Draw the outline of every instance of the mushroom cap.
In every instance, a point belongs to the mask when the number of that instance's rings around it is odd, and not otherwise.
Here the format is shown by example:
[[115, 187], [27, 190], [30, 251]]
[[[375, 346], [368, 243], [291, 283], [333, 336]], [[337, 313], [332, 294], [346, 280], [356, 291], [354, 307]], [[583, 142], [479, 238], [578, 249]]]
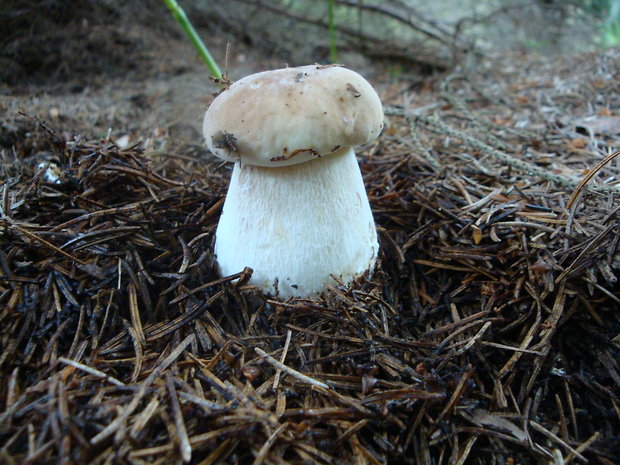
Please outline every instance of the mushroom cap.
[[358, 73], [339, 66], [310, 65], [262, 72], [248, 76], [236, 82], [217, 96], [205, 114], [203, 130], [209, 149], [218, 157], [230, 161], [239, 161], [244, 164], [273, 167], [293, 165], [332, 153], [344, 146], [354, 146], [370, 142], [377, 137], [383, 126], [383, 109], [378, 95], [371, 85]]

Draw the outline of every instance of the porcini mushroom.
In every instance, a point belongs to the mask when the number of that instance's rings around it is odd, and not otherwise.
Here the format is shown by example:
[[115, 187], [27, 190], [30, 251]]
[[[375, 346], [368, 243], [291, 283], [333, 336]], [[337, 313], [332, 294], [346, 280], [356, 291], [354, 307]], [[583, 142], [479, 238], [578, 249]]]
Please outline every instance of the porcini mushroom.
[[208, 147], [216, 156], [235, 163], [223, 210], [216, 232], [215, 255], [221, 274], [225, 276], [242, 271], [246, 266], [254, 269], [250, 282], [271, 293], [278, 292], [281, 298], [293, 296], [316, 296], [338, 282], [348, 283], [374, 268], [378, 252], [376, 229], [353, 146], [371, 142], [380, 132], [383, 125], [383, 109], [377, 93], [361, 75], [343, 67], [313, 65], [262, 72], [241, 79], [219, 94], [206, 112], [203, 128]]

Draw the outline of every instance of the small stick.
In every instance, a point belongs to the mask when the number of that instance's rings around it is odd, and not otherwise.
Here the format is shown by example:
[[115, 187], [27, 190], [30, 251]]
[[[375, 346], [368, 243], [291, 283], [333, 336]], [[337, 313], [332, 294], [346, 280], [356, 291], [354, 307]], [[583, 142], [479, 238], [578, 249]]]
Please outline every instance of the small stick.
[[529, 423], [532, 427], [546, 436], [550, 439], [556, 442], [564, 447], [568, 450], [575, 456], [586, 462], [588, 461], [586, 458], [571, 446], [564, 441], [555, 434], [536, 422], [530, 419]]
[[492, 342], [488, 341], [481, 341], [480, 343], [483, 345], [511, 351], [531, 354], [538, 355], [542, 355], [542, 353], [541, 352], [532, 350], [524, 349], [518, 347], [514, 347], [502, 344]]
[[123, 410], [121, 414], [90, 440], [92, 445], [96, 445], [100, 443], [118, 430], [135, 410], [146, 393], [149, 387], [161, 373], [169, 367], [194, 340], [194, 335], [192, 334], [180, 343], [161, 364], [153, 369], [151, 373], [139, 386], [138, 390], [127, 407]]
[[[292, 333], [293, 332], [289, 329], [287, 333], [286, 339], [281, 358], [280, 359], [280, 363], [284, 364], [287, 355]], [[277, 390], [279, 383], [281, 372], [282, 371], [278, 369], [276, 373], [274, 378], [273, 389]]]
[[150, 420], [159, 407], [160, 403], [157, 397], [153, 397], [149, 403], [145, 408], [136, 418], [131, 428], [129, 436], [133, 439], [137, 439], [139, 434], [146, 425]]
[[183, 461], [188, 462], [191, 460], [192, 448], [188, 437], [186, 428], [176, 390], [174, 384], [174, 380], [172, 375], [170, 372], [166, 372], [166, 386], [169, 392], [172, 410], [179, 442], [179, 447]]
[[325, 389], [329, 389], [328, 385], [322, 382], [316, 380], [293, 369], [285, 365], [274, 358], [261, 349], [256, 346], [255, 350], [257, 354], [263, 358], [263, 359], [277, 368], [285, 372], [295, 378], [299, 380], [307, 383], [311, 385]]
[[136, 285], [132, 282], [128, 284], [129, 297], [129, 301], [131, 321], [133, 328], [136, 332], [138, 339], [139, 343], [143, 346], [145, 345], [145, 338], [139, 311], [138, 305]]
[[125, 384], [119, 380], [101, 371], [83, 364], [79, 362], [68, 359], [64, 357], [59, 357], [58, 361], [95, 376], [103, 379], [117, 386], [125, 386]]
[[289, 423], [285, 422], [278, 427], [271, 435], [263, 445], [258, 453], [255, 458], [253, 465], [261, 465], [265, 461], [267, 454], [271, 447], [285, 428], [288, 427]]
[[212, 412], [223, 411], [228, 409], [228, 407], [221, 405], [203, 398], [186, 392], [181, 391], [178, 394], [180, 398], [184, 399], [193, 403], [203, 408], [206, 414], [211, 414]]
[[9, 217], [5, 216], [1, 219], [4, 219], [8, 221], [11, 227], [30, 238], [39, 242], [58, 253], [65, 256], [65, 257], [82, 265], [87, 265], [87, 263], [68, 253], [53, 244], [31, 232], [19, 226], [12, 220]]
[[472, 435], [469, 439], [465, 445], [465, 446], [455, 465], [463, 465], [467, 459], [473, 447], [473, 446], [479, 437], [479, 435]]
[[573, 205], [576, 201], [580, 194], [584, 186], [607, 164], [615, 158], [620, 155], [620, 148], [606, 157], [597, 164], [582, 180], [577, 186], [570, 197], [565, 210], [570, 210]]
[[[583, 443], [577, 447], [575, 449], [576, 452], [580, 453], [586, 449], [594, 442], [598, 440], [600, 436], [600, 432], [597, 431], [588, 439]], [[571, 451], [567, 456], [565, 462], [567, 464], [571, 463], [573, 460], [577, 455], [575, 454]]]

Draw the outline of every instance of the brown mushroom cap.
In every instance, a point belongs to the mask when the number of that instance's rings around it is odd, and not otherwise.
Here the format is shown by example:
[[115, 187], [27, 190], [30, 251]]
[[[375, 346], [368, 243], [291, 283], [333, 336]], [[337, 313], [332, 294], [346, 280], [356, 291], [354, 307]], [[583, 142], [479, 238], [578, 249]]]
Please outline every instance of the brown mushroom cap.
[[214, 154], [222, 159], [260, 166], [284, 166], [298, 164], [333, 152], [344, 146], [354, 146], [370, 142], [380, 133], [383, 125], [383, 109], [377, 93], [363, 77], [355, 72], [339, 66], [310, 65], [263, 72], [248, 76], [236, 82], [217, 96], [205, 114], [203, 129], [208, 147]]

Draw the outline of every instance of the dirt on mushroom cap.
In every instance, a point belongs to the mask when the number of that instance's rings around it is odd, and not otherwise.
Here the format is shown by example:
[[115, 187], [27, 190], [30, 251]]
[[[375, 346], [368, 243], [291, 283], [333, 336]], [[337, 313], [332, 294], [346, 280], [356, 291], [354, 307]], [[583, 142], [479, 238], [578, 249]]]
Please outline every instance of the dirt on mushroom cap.
[[[379, 97], [370, 84], [358, 73], [339, 66], [312, 65], [264, 72], [248, 76], [236, 82], [216, 97], [206, 113], [203, 127], [206, 141], [211, 151], [221, 158], [232, 161], [239, 158], [245, 163], [261, 166], [284, 166], [300, 163], [333, 152], [334, 146], [353, 146], [367, 143], [378, 135], [383, 125], [383, 111]], [[237, 142], [234, 155], [229, 148], [218, 146], [219, 134], [232, 134]]]

